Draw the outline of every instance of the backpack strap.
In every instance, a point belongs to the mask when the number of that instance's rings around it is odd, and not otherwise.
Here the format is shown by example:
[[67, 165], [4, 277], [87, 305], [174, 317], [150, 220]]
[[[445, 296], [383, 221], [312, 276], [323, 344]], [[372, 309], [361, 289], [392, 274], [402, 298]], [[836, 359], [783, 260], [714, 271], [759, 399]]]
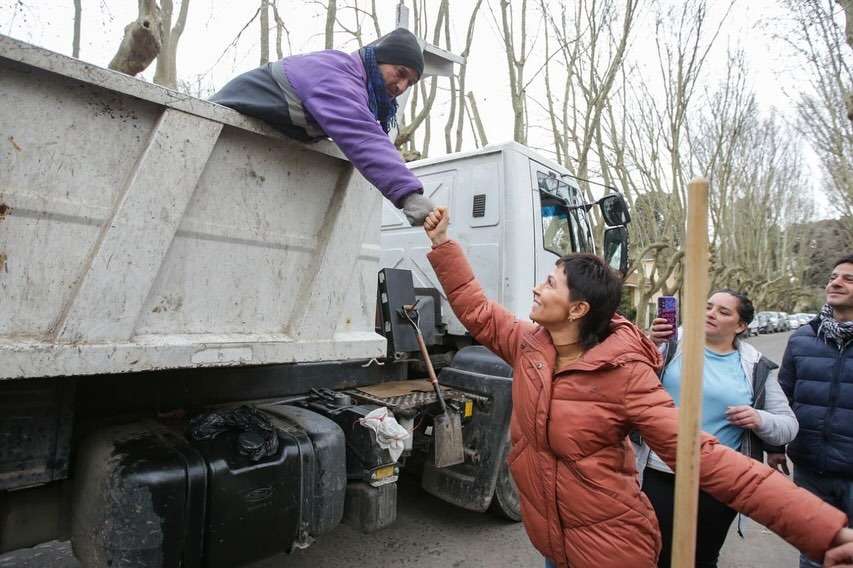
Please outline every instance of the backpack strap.
[[659, 378], [662, 378], [663, 373], [666, 368], [673, 359], [676, 353], [678, 346], [677, 339], [673, 338], [667, 341], [664, 356], [664, 362], [659, 373], [658, 374]]

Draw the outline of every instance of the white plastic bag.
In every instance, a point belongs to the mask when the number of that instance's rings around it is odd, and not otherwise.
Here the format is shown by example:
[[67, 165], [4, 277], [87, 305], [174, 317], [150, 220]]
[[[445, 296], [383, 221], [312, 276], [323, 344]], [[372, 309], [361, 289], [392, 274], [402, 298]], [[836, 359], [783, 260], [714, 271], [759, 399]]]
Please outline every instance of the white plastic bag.
[[381, 448], [389, 450], [392, 459], [396, 462], [403, 451], [405, 446], [405, 442], [411, 435], [407, 430], [400, 425], [386, 407], [381, 407], [372, 411], [359, 420], [360, 424], [374, 431], [376, 434], [377, 441]]

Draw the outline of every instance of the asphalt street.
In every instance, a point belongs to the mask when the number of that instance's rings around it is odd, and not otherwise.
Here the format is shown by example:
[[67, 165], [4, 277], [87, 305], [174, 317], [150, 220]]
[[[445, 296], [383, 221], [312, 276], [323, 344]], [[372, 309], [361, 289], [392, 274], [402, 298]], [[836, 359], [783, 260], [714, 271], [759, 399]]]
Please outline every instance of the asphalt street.
[[[256, 563], [252, 568], [324, 568], [328, 567], [415, 568], [483, 567], [496, 568], [523, 567], [542, 567], [542, 557], [529, 543], [522, 525], [505, 521], [488, 514], [473, 513], [456, 508], [422, 492], [413, 479], [405, 479], [400, 482], [398, 517], [394, 526], [366, 536], [343, 525], [323, 536], [309, 548]], [[719, 568], [794, 568], [797, 564], [797, 551], [758, 524], [748, 521], [743, 541], [732, 529], [722, 554]], [[76, 568], [80, 565], [71, 556], [67, 543], [53, 543], [31, 550], [0, 555], [0, 567], [40, 568], [47, 566], [62, 568]], [[752, 343], [770, 358], [780, 363], [789, 333], [780, 333], [751, 339]]]

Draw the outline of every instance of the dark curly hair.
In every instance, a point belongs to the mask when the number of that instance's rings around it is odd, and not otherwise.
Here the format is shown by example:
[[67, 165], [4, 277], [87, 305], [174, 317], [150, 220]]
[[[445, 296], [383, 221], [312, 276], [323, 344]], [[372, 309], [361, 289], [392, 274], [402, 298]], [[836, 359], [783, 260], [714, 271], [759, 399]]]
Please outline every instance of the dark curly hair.
[[588, 349], [604, 340], [610, 332], [610, 322], [620, 303], [623, 283], [622, 276], [614, 270], [601, 258], [593, 254], [577, 253], [564, 256], [557, 261], [556, 265], [562, 267], [566, 277], [570, 301], [586, 301], [590, 307], [589, 312], [581, 321], [580, 342], [584, 349]]

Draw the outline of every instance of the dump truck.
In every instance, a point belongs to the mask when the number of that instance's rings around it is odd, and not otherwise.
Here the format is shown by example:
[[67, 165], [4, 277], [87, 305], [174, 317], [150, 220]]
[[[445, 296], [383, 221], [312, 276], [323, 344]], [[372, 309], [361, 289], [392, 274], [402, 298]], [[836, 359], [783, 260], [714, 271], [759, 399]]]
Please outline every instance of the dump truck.
[[[365, 181], [330, 140], [308, 145], [285, 138], [269, 126], [223, 107], [0, 35], [0, 487], [0, 553], [55, 539], [69, 539], [83, 566], [233, 567], [308, 546], [343, 522], [367, 532], [381, 529], [396, 519], [398, 476], [410, 472], [426, 491], [460, 507], [520, 519], [517, 494], [505, 463], [511, 402], [511, 368], [473, 340], [455, 318], [425, 258], [429, 241]], [[565, 253], [596, 250], [594, 227], [606, 225], [603, 250], [614, 267], [625, 267], [629, 213], [616, 192], [589, 204], [564, 168], [515, 143], [411, 163], [429, 196], [452, 209], [451, 235], [462, 243], [489, 294], [525, 318], [532, 285]], [[446, 409], [462, 425], [458, 463], [437, 463], [435, 423], [443, 411], [418, 355], [417, 334], [407, 320], [413, 313], [436, 368]], [[378, 410], [408, 434], [392, 440], [371, 419]]]

